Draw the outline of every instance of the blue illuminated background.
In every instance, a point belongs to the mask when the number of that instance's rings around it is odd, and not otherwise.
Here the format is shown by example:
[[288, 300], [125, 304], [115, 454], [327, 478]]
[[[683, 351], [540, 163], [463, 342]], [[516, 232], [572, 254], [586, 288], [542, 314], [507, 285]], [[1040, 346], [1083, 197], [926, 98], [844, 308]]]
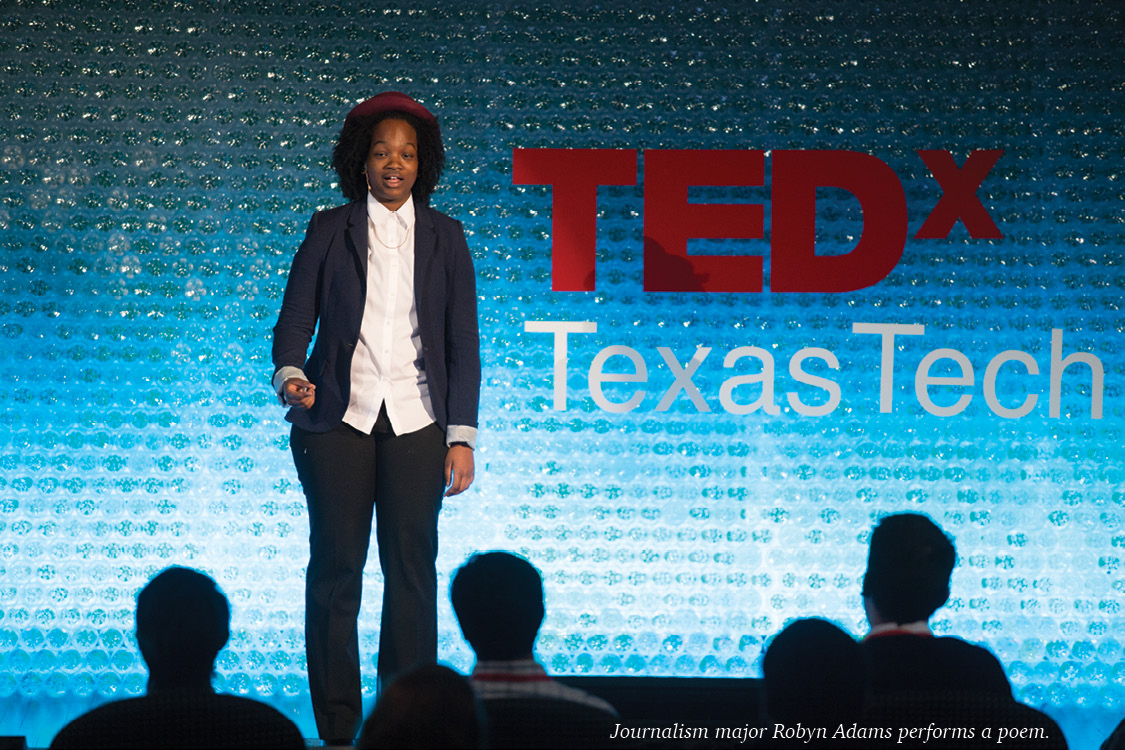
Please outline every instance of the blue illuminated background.
[[[1114, 3], [695, 3], [651, 14], [620, 0], [566, 9], [507, 2], [372, 7], [324, 2], [5, 2], [0, 22], [0, 696], [5, 702], [0, 731], [46, 743], [68, 715], [104, 699], [142, 693], [146, 674], [131, 636], [135, 592], [163, 566], [183, 563], [212, 573], [234, 603], [233, 636], [219, 663], [218, 688], [264, 698], [297, 714], [306, 696], [302, 626], [307, 524], [282, 414], [269, 393], [269, 341], [290, 261], [311, 212], [340, 202], [328, 159], [343, 116], [354, 103], [382, 89], [406, 90], [440, 115], [450, 161], [433, 205], [463, 221], [476, 259], [484, 367], [477, 485], [442, 512], [441, 581], [472, 551], [500, 547], [526, 554], [546, 576], [549, 614], [537, 652], [552, 671], [577, 675], [758, 676], [762, 643], [794, 616], [822, 614], [860, 635], [865, 628], [859, 592], [868, 532], [881, 513], [926, 511], [957, 539], [953, 594], [934, 629], [988, 644], [1004, 662], [1020, 699], [1059, 718], [1077, 746], [1105, 735], [1125, 706], [1122, 424], [1122, 13]], [[844, 294], [769, 294], [758, 294], [645, 293], [642, 287], [643, 149], [852, 149], [891, 165], [906, 189], [911, 238], [943, 193], [915, 151], [947, 148], [960, 164], [974, 148], [1006, 151], [977, 193], [1005, 238], [973, 240], [960, 222], [945, 240], [908, 240], [900, 264], [877, 286]], [[639, 148], [638, 186], [600, 189], [596, 292], [550, 292], [551, 190], [512, 184], [512, 148]], [[723, 357], [746, 345], [773, 355], [777, 413], [729, 414], [718, 398], [725, 379], [762, 368], [748, 359], [727, 370]], [[931, 388], [939, 406], [974, 395], [962, 414], [939, 418], [920, 407], [913, 376], [925, 354], [942, 347], [963, 352], [976, 373], [972, 389]], [[631, 346], [648, 364], [648, 383], [607, 385], [607, 399], [645, 394], [635, 411], [611, 414], [594, 404], [586, 377], [596, 354], [607, 346]], [[800, 416], [787, 404], [787, 391], [821, 404], [825, 393], [793, 381], [788, 361], [805, 346], [831, 350], [840, 368], [806, 367], [840, 384], [841, 404], [827, 416]], [[846, 253], [861, 230], [859, 204], [844, 191], [820, 191], [818, 250]], [[526, 321], [596, 322], [597, 333], [569, 335], [566, 410], [555, 409], [552, 336], [525, 331]], [[863, 324], [924, 324], [925, 335], [896, 338], [892, 411], [880, 413], [880, 337], [852, 331]], [[1004, 419], [987, 406], [982, 385], [988, 361], [1006, 349], [1029, 353], [1040, 375], [1011, 362], [1000, 371], [997, 399], [1009, 408], [1038, 395], [1027, 417]], [[656, 408], [674, 378], [657, 347], [686, 364], [699, 346], [712, 349], [693, 378], [709, 412], [680, 392], [666, 412]], [[1060, 416], [1048, 416], [1053, 329], [1061, 330], [1062, 354], [1091, 353], [1105, 371], [1100, 390], [1087, 363], [1071, 364], [1061, 378]], [[372, 565], [361, 626], [367, 692], [373, 691], [380, 580]], [[443, 601], [440, 657], [465, 670], [472, 659]], [[769, 203], [769, 188], [693, 189], [692, 199]], [[692, 245], [706, 251], [769, 254], [769, 240]], [[735, 388], [736, 401], [753, 403], [762, 385]]]

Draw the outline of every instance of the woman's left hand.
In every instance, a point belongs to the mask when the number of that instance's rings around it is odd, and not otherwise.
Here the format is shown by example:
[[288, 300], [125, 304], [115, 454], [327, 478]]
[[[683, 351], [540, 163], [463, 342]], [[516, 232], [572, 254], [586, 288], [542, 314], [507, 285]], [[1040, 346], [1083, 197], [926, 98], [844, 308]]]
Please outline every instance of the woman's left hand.
[[474, 458], [472, 449], [464, 445], [453, 445], [448, 447], [444, 469], [445, 484], [448, 488], [444, 494], [447, 497], [459, 494], [470, 487], [474, 478]]

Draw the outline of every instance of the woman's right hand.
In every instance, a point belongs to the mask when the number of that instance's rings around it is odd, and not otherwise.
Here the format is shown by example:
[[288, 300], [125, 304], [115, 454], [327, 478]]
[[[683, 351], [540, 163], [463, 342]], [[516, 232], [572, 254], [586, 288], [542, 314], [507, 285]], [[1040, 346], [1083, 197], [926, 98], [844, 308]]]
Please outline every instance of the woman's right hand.
[[284, 383], [279, 399], [283, 405], [289, 406], [303, 410], [307, 410], [312, 407], [315, 401], [315, 385], [308, 381], [298, 378], [289, 378]]

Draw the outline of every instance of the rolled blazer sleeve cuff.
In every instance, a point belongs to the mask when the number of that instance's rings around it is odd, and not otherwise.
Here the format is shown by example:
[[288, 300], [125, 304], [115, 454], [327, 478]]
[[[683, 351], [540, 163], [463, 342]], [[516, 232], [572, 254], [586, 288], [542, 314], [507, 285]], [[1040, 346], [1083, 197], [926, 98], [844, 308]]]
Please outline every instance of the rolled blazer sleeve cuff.
[[275, 393], [280, 394], [285, 381], [291, 378], [298, 378], [304, 380], [308, 380], [302, 369], [294, 366], [284, 366], [275, 372], [272, 383]]
[[466, 443], [471, 449], [475, 449], [475, 444], [477, 433], [477, 428], [469, 426], [459, 425], [448, 425], [446, 432], [446, 442], [447, 446], [460, 442]]

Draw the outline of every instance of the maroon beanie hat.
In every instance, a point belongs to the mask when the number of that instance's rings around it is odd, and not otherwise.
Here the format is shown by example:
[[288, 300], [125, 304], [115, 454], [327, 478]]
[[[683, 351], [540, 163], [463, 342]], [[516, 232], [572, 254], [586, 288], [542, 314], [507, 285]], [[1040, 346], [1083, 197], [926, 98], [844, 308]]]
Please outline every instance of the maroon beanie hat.
[[427, 123], [437, 126], [437, 119], [431, 112], [411, 97], [403, 93], [395, 91], [388, 91], [379, 94], [355, 106], [348, 114], [346, 120], [350, 122], [354, 118], [394, 111], [404, 112], [412, 115]]

